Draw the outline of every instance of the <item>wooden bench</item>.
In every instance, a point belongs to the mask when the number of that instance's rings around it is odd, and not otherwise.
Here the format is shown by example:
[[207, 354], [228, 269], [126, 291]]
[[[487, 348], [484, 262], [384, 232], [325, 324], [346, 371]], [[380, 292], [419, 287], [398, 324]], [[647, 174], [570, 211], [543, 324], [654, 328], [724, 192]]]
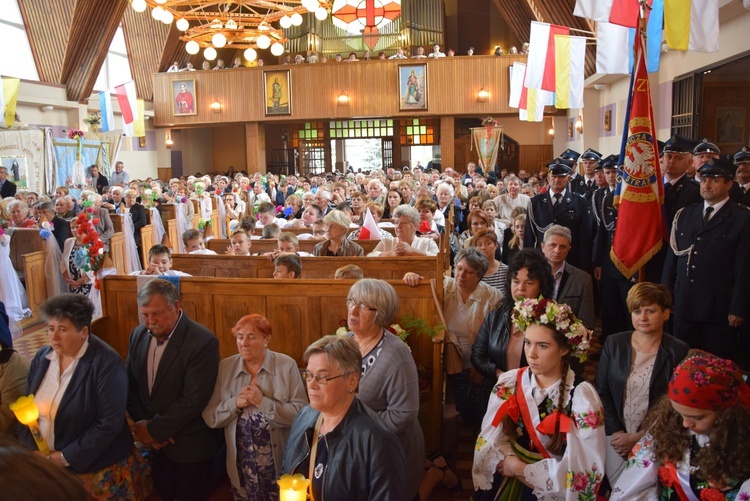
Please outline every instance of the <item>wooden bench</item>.
[[45, 245], [44, 240], [39, 234], [39, 229], [33, 228], [14, 228], [10, 240], [10, 259], [14, 269], [23, 277], [24, 273], [24, 268], [23, 255], [37, 251], [45, 251]]
[[[335, 333], [347, 315], [345, 300], [353, 280], [281, 280], [226, 278], [181, 278], [180, 283], [180, 306], [188, 317], [210, 329], [218, 338], [222, 358], [237, 354], [237, 347], [230, 330], [242, 316], [256, 312], [269, 319], [274, 333], [269, 348], [295, 358], [299, 367], [304, 367], [303, 355], [307, 346], [324, 335]], [[138, 312], [136, 300], [137, 277], [109, 276], [101, 281], [103, 317], [93, 322], [92, 331], [125, 357], [127, 353], [130, 332], [138, 325]], [[442, 404], [441, 346], [425, 335], [411, 335], [408, 342], [417, 365], [428, 375], [429, 389], [421, 394], [420, 420], [424, 431], [427, 450], [434, 450], [439, 444]], [[427, 282], [412, 288], [396, 280], [390, 281], [399, 296], [399, 309], [395, 322], [399, 323], [403, 315], [424, 319], [428, 327], [439, 324], [430, 286]], [[436, 288], [442, 295], [442, 283]]]
[[[278, 241], [277, 239], [252, 239], [251, 253], [264, 253], [276, 250]], [[214, 238], [206, 242], [206, 247], [220, 254], [224, 254], [230, 243], [230, 239], [218, 239]], [[299, 240], [299, 251], [312, 254], [314, 247], [322, 240]], [[375, 240], [355, 240], [355, 242], [361, 246], [366, 254], [373, 251], [377, 245], [379, 241]]]
[[[307, 228], [281, 228], [281, 232], [289, 232], [293, 233], [297, 235], [305, 233], [311, 233], [311, 229]], [[254, 229], [254, 235], [258, 236], [262, 236], [262, 227]], [[381, 228], [393, 235], [395, 235], [395, 228]], [[355, 230], [357, 228], [351, 228], [347, 231], [347, 235], [351, 231]]]
[[[363, 271], [365, 277], [397, 280], [402, 278], [406, 272], [415, 272], [426, 278], [436, 278], [442, 275], [442, 260], [438, 257], [324, 257], [301, 257], [302, 269], [302, 278], [308, 279], [332, 278], [336, 269], [348, 264], [358, 265]], [[173, 269], [195, 276], [217, 277], [272, 278], [274, 266], [273, 262], [264, 256], [237, 256], [219, 255], [173, 254]]]

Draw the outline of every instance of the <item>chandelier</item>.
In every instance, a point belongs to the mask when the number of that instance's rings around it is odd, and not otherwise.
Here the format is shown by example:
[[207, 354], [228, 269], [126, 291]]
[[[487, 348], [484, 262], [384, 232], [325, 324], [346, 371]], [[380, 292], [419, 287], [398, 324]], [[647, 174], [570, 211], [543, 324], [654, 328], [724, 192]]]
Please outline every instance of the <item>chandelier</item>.
[[184, 33], [179, 37], [185, 44], [186, 51], [192, 55], [197, 54], [202, 48], [204, 57], [208, 60], [216, 59], [216, 49], [230, 46], [235, 49], [245, 49], [244, 55], [246, 60], [253, 61], [257, 56], [256, 49], [270, 49], [273, 55], [280, 56], [284, 51], [283, 43], [288, 41], [282, 30], [272, 25], [275, 21], [283, 29], [301, 25], [303, 21], [302, 14], [313, 13], [318, 20], [326, 20], [332, 2], [325, 0], [226, 0], [222, 1], [210, 0], [131, 0], [131, 7], [137, 12], [143, 12], [150, 7], [153, 19], [168, 25], [175, 23], [175, 27]]

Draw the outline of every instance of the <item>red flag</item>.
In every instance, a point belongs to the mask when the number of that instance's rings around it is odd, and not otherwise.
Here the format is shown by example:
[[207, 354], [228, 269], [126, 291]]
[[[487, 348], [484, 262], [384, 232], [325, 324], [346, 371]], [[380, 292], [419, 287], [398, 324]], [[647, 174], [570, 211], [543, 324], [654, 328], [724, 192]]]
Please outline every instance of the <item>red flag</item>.
[[635, 38], [635, 62], [631, 83], [631, 92], [626, 120], [627, 125], [623, 150], [621, 157], [623, 163], [620, 180], [615, 191], [614, 203], [619, 209], [611, 253], [612, 262], [626, 277], [630, 277], [643, 266], [660, 250], [663, 240], [663, 218], [661, 206], [664, 196], [656, 139], [648, 76], [646, 64], [645, 43], [640, 29]]
[[[609, 21], [610, 23], [632, 28], [637, 28], [639, 23], [640, 15], [639, 17], [640, 4], [639, 0], [614, 0], [612, 3], [612, 8]], [[651, 5], [651, 0], [646, 2]]]

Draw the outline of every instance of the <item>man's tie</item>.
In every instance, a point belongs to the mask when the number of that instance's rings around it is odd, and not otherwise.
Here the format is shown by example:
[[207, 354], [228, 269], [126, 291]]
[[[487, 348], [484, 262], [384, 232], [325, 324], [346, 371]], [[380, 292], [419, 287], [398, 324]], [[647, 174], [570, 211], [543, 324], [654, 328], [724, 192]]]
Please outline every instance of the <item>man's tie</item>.
[[590, 188], [592, 187], [593, 183], [593, 181], [592, 180], [588, 180], [587, 183], [587, 187]]
[[562, 195], [561, 193], [555, 193], [554, 195], [555, 201], [554, 205], [557, 206], [559, 205], [561, 201]]
[[705, 209], [705, 211], [703, 219], [703, 225], [705, 226], [708, 222], [710, 218], [711, 213], [714, 211], [714, 207], [710, 206]]
[[664, 189], [665, 193], [672, 187], [672, 183], [671, 182], [667, 182], [665, 183], [664, 184]]

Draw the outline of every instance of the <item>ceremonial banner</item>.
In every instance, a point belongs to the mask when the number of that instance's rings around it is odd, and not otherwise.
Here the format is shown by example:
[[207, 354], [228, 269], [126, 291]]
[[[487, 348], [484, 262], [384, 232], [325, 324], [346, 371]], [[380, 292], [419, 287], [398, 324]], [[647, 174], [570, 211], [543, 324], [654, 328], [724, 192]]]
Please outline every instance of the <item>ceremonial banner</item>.
[[656, 139], [648, 76], [646, 66], [643, 35], [635, 36], [635, 66], [631, 79], [631, 89], [626, 116], [623, 144], [620, 156], [622, 167], [621, 175], [615, 190], [614, 202], [619, 211], [611, 253], [612, 261], [625, 277], [630, 277], [649, 261], [661, 248], [663, 240], [663, 219], [661, 206], [664, 195]]
[[494, 170], [499, 150], [499, 146], [503, 132], [503, 127], [480, 127], [478, 128], [471, 128], [473, 143], [477, 150], [480, 163], [485, 172]]
[[45, 170], [47, 163], [46, 154], [45, 133], [43, 129], [11, 129], [0, 131], [0, 165], [7, 168], [9, 179], [14, 182], [19, 190], [29, 190], [44, 195]]
[[580, 108], [584, 107], [583, 96], [585, 67], [586, 38], [582, 37], [563, 36], [557, 35], [555, 39], [555, 107], [559, 109]]

